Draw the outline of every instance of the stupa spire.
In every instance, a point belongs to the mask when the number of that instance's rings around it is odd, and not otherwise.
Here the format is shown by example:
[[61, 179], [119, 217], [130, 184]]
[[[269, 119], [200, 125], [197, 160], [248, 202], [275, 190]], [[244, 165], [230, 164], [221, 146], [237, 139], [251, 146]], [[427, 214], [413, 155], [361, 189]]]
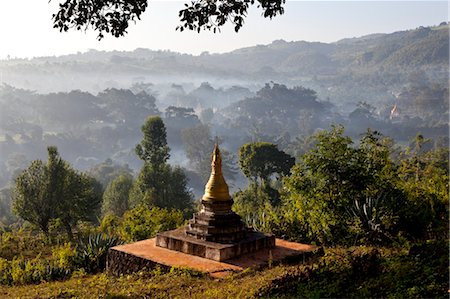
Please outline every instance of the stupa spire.
[[205, 187], [205, 192], [202, 199], [206, 201], [227, 201], [231, 200], [227, 183], [226, 183], [222, 173], [222, 160], [218, 144], [216, 141], [212, 156], [211, 168], [212, 168], [210, 177]]

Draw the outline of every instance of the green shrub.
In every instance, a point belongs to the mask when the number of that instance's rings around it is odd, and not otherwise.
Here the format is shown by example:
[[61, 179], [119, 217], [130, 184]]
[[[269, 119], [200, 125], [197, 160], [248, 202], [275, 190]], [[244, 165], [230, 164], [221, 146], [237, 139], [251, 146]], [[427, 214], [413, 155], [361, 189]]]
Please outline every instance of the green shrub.
[[275, 232], [281, 224], [280, 225], [281, 216], [279, 212], [279, 208], [272, 204], [272, 196], [269, 194], [272, 189], [265, 186], [260, 186], [256, 184], [252, 184], [246, 189], [235, 193], [233, 197], [234, 201], [233, 210], [241, 216], [246, 226], [260, 231], [269, 232]]
[[118, 231], [122, 221], [122, 218], [119, 217], [113, 214], [106, 214], [102, 219], [99, 228], [100, 232], [107, 234], [111, 236], [118, 236]]
[[76, 266], [77, 250], [74, 248], [70, 242], [59, 246], [54, 247], [52, 250], [52, 256], [55, 262], [55, 264], [59, 266], [59, 268], [69, 270], [74, 270]]
[[12, 283], [11, 265], [9, 261], [5, 259], [1, 258], [0, 259], [0, 284], [5, 285], [11, 285]]
[[143, 205], [140, 206], [128, 211], [124, 214], [123, 221], [120, 228], [120, 235], [122, 239], [128, 242], [146, 239], [153, 237], [159, 232], [173, 229], [184, 223], [183, 213], [178, 210], [170, 210], [162, 208], [154, 207], [150, 209]]
[[50, 281], [67, 278], [71, 275], [71, 270], [60, 267], [58, 263], [51, 260], [44, 259], [39, 256], [30, 260], [26, 260], [22, 257], [15, 257], [11, 262], [3, 259], [0, 262], [0, 283], [5, 285], [39, 283], [43, 281]]
[[108, 249], [121, 243], [118, 238], [109, 236], [104, 234], [96, 234], [90, 235], [84, 239], [80, 239], [79, 243], [76, 250], [76, 259], [79, 267], [84, 268], [86, 272], [91, 273], [95, 273], [104, 270], [106, 266], [106, 260]]

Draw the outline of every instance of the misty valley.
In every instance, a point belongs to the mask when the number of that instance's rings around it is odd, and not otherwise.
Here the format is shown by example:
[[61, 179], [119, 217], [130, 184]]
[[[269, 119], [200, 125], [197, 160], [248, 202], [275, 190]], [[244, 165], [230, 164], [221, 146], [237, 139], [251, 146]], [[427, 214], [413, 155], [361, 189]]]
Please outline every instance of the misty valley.
[[[204, 284], [212, 284], [207, 297], [253, 298], [340, 297], [443, 297], [448, 295], [448, 264], [449, 36], [449, 25], [444, 22], [438, 26], [345, 39], [332, 43], [276, 40], [267, 45], [257, 45], [221, 54], [203, 53], [197, 56], [168, 51], [138, 49], [129, 52], [92, 50], [71, 55], [25, 59], [11, 57], [0, 61], [0, 284], [18, 286], [14, 296], [26, 296], [26, 284], [57, 280], [48, 298], [88, 297], [90, 292], [79, 285], [95, 285], [94, 297], [119, 298], [137, 298], [143, 293], [126, 294], [128, 283], [151, 298], [161, 296], [155, 289], [166, 291], [176, 297], [183, 297], [189, 284], [194, 298], [205, 294]], [[216, 280], [188, 269], [156, 270], [111, 279], [104, 272], [108, 247], [154, 237], [157, 233], [182, 226], [201, 208], [201, 199], [211, 172], [211, 153], [216, 143], [220, 146], [222, 170], [234, 202], [233, 211], [239, 214], [246, 226], [286, 240], [325, 247], [326, 255], [313, 257], [308, 263], [269, 266], [266, 270], [249, 269], [226, 280]], [[236, 284], [245, 285], [249, 293], [237, 293]], [[35, 296], [48, 296], [39, 286]], [[261, 278], [253, 284], [251, 277], [256, 275]]]

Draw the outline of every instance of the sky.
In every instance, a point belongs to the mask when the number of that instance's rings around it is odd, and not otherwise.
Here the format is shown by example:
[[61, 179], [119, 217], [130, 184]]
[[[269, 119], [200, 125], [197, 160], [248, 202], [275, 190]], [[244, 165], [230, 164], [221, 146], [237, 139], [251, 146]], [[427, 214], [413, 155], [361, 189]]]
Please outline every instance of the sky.
[[186, 1], [175, 1], [171, 0], [159, 1], [150, 0], [147, 10], [136, 24], [131, 24], [125, 37], [117, 38], [107, 36], [101, 41], [97, 41], [97, 33], [92, 30], [85, 32], [73, 31], [62, 33], [52, 27], [51, 15], [56, 12], [59, 0], [0, 0], [0, 59], [11, 58], [30, 58], [40, 56], [54, 56], [88, 51], [89, 49], [131, 51], [137, 48], [148, 48], [154, 50], [167, 50], [198, 55], [203, 52], [220, 53], [231, 51], [235, 49], [260, 44], [268, 44], [275, 40], [297, 41], [302, 40], [309, 41], [332, 42], [345, 38], [356, 37], [374, 33], [386, 33], [417, 28], [421, 26], [432, 26], [449, 20], [449, 12], [448, 1], [298, 1], [288, 0], [285, 6], [285, 14], [271, 20], [262, 18], [260, 9], [252, 8], [243, 28], [236, 34], [231, 26], [224, 27], [220, 34], [204, 31], [200, 33], [175, 31], [175, 27], [179, 24], [178, 12]]

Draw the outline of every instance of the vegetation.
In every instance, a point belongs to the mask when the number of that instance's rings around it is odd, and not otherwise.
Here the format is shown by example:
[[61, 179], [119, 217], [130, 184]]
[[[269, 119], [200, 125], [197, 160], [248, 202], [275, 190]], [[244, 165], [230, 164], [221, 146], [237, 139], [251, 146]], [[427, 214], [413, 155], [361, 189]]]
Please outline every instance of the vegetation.
[[[394, 149], [391, 140], [374, 131], [368, 130], [355, 147], [349, 137], [345, 136], [343, 126], [334, 126], [329, 131], [323, 130], [312, 137], [316, 145], [303, 155], [278, 187], [281, 197], [281, 202], [274, 201], [269, 189], [253, 184], [235, 195], [236, 211], [242, 215], [247, 223], [262, 230], [269, 231], [293, 240], [331, 246], [342, 245], [368, 244], [391, 245], [411, 241], [434, 239], [438, 235], [448, 237], [446, 229], [448, 221], [448, 149], [439, 148], [419, 153], [419, 148], [423, 147], [423, 137], [417, 136], [416, 150], [408, 149], [399, 153], [399, 157], [393, 159]], [[425, 181], [433, 185], [422, 186]]]
[[337, 298], [341, 297], [352, 298], [395, 298], [407, 296], [418, 298], [446, 298], [448, 290], [447, 244], [438, 242], [420, 245], [409, 250], [395, 250], [384, 248], [360, 247], [327, 249], [323, 257], [301, 265], [282, 265], [260, 270], [249, 269], [241, 273], [232, 275], [228, 278], [219, 280], [197, 275], [193, 272], [182, 269], [173, 269], [167, 273], [157, 269], [125, 276], [116, 277], [105, 274], [88, 275], [81, 273], [74, 273], [71, 279], [29, 286], [18, 285], [11, 287], [0, 287], [0, 291], [7, 297], [36, 298], [77, 297], [81, 298], [96, 297], [119, 298], [123, 297], [182, 298], [252, 298], [283, 298], [302, 297]]
[[[104, 271], [107, 248], [123, 242], [131, 242], [155, 236], [158, 232], [173, 229], [185, 223], [184, 211], [143, 204], [130, 209], [120, 205], [128, 201], [126, 189], [130, 190], [130, 176], [120, 175], [110, 183], [104, 194], [103, 207], [110, 207], [110, 213], [106, 213], [99, 226], [78, 222], [75, 231], [79, 241], [74, 243], [58, 233], [63, 218], [50, 219], [47, 233], [40, 235], [34, 226], [25, 226], [18, 231], [3, 232], [0, 241], [0, 284], [7, 285], [0, 290], [9, 296], [51, 297], [58, 296], [144, 296], [182, 296], [216, 298], [239, 297], [245, 298], [336, 297], [397, 297], [406, 294], [411, 297], [445, 297], [448, 290], [447, 250], [448, 246], [448, 148], [426, 147], [431, 141], [418, 134], [409, 147], [402, 149], [395, 147], [392, 140], [369, 129], [356, 144], [344, 132], [343, 126], [336, 126], [313, 135], [311, 148], [294, 163], [293, 159], [270, 143], [252, 143], [242, 145], [242, 156], [249, 163], [240, 163], [242, 168], [253, 169], [252, 181], [248, 188], [234, 194], [235, 209], [249, 226], [287, 239], [324, 245], [325, 255], [315, 257], [303, 264], [271, 266], [267, 269], [256, 270], [250, 269], [221, 280], [213, 280], [188, 270], [176, 269], [166, 272], [157, 268], [118, 278], [96, 273]], [[46, 164], [36, 161], [29, 166], [44, 168], [35, 178], [42, 178], [41, 172], [45, 174], [68, 169], [69, 165], [59, 157], [55, 148], [49, 148], [49, 160]], [[274, 153], [274, 160], [259, 151], [262, 146]], [[28, 168], [18, 178], [33, 173]], [[163, 171], [165, 163], [163, 158], [158, 167]], [[280, 167], [272, 167], [276, 161], [283, 161]], [[116, 205], [125, 212], [114, 213]], [[38, 284], [26, 289], [21, 285]], [[273, 200], [275, 194], [279, 194], [279, 200]], [[274, 174], [281, 179], [271, 180]], [[117, 201], [114, 194], [121, 194]]]
[[266, 142], [255, 142], [257, 143], [244, 144], [239, 151], [239, 164], [244, 175], [253, 182], [260, 182], [261, 184], [268, 183], [270, 178], [274, 175], [278, 176], [280, 178], [289, 174], [291, 169], [295, 162], [295, 159], [284, 152], [277, 149], [277, 145]]
[[149, 210], [146, 206], [140, 206], [125, 213], [119, 231], [121, 238], [128, 242], [136, 241], [150, 238], [156, 236], [156, 233], [177, 228], [185, 222], [182, 211], [162, 209], [157, 207], [155, 207]]
[[[115, 37], [123, 36], [126, 32], [129, 22], [139, 20], [141, 15], [146, 9], [148, 4], [147, 0], [127, 1], [110, 0], [100, 3], [94, 3], [84, 0], [81, 3], [73, 0], [68, 0], [59, 5], [59, 11], [53, 15], [54, 27], [62, 31], [68, 31], [70, 27], [79, 30], [85, 30], [90, 27], [99, 32], [98, 37], [101, 40], [104, 36], [104, 32], [109, 33]], [[218, 0], [213, 1], [197, 0], [185, 5], [186, 7], [179, 12], [179, 16], [182, 24], [176, 28], [182, 31], [186, 29], [199, 31], [203, 29], [213, 30], [215, 32], [226, 23], [233, 23], [236, 33], [241, 28], [250, 6], [256, 3], [263, 9], [263, 16], [271, 18], [279, 14], [283, 14], [284, 10], [283, 6], [285, 0], [266, 1], [258, 0], [246, 0], [242, 1]]]
[[136, 154], [145, 162], [130, 192], [130, 201], [133, 206], [143, 204], [149, 207], [154, 207], [173, 208], [188, 211], [192, 206], [192, 196], [187, 188], [187, 179], [181, 168], [171, 166], [166, 162], [169, 158], [169, 148], [167, 144], [165, 125], [159, 116], [148, 117], [148, 119], [142, 127], [142, 131], [144, 135], [142, 142], [136, 146]]
[[[194, 171], [206, 182], [210, 176], [211, 168], [211, 149], [214, 148], [214, 143], [219, 142], [218, 138], [215, 142], [211, 135], [210, 126], [202, 124], [191, 128], [184, 129], [181, 134], [187, 157]], [[229, 152], [225, 150], [221, 150], [223, 173], [228, 180], [234, 180], [238, 170], [234, 166], [234, 156]]]
[[[285, 297], [448, 297], [449, 150], [448, 143], [448, 24], [433, 29], [427, 28], [341, 41], [337, 44], [318, 44], [277, 41], [271, 44], [223, 54], [193, 56], [139, 49], [133, 52], [90, 52], [67, 57], [0, 61], [5, 82], [14, 82], [41, 93], [5, 85], [0, 87], [0, 190], [0, 275], [1, 293], [8, 297], [163, 297]], [[210, 171], [210, 156], [215, 134], [223, 149], [224, 173], [233, 195], [235, 210], [251, 228], [273, 233], [280, 238], [323, 246], [325, 255], [297, 265], [280, 265], [259, 270], [251, 269], [222, 280], [214, 280], [187, 269], [174, 269], [168, 273], [158, 268], [123, 277], [111, 277], [104, 274], [105, 254], [112, 245], [154, 237], [156, 233], [184, 225], [194, 209], [193, 193], [199, 198]], [[31, 78], [38, 72], [41, 83], [46, 78], [43, 69], [75, 79], [64, 81], [64, 88], [91, 81], [86, 88], [97, 92], [74, 91], [50, 93]], [[196, 81], [198, 73], [229, 82], [247, 82], [234, 86]], [[192, 78], [194, 83], [172, 84], [164, 79], [165, 74], [176, 82], [176, 75]], [[158, 83], [143, 82], [142, 72], [158, 74]], [[97, 68], [111, 71], [111, 77], [99, 78]], [[217, 58], [226, 60], [226, 68], [214, 62]], [[264, 83], [274, 79], [290, 84]], [[118, 78], [133, 78], [131, 85]], [[109, 88], [129, 85], [129, 89]]]
[[49, 234], [49, 222], [54, 219], [59, 219], [63, 225], [70, 239], [73, 239], [72, 230], [74, 225], [80, 220], [95, 220], [99, 213], [101, 198], [101, 189], [98, 183], [93, 179], [72, 169], [65, 161], [61, 159], [57, 151], [56, 147], [48, 147], [48, 162], [45, 164], [39, 160], [34, 161], [27, 170], [17, 177], [16, 184], [13, 194], [13, 207], [18, 216], [27, 221], [37, 226], [47, 235]]
[[104, 215], [109, 214], [113, 214], [118, 216], [122, 216], [124, 212], [129, 209], [129, 194], [132, 187], [133, 181], [131, 176], [120, 175], [112, 181], [107, 187], [103, 194], [102, 213]]

